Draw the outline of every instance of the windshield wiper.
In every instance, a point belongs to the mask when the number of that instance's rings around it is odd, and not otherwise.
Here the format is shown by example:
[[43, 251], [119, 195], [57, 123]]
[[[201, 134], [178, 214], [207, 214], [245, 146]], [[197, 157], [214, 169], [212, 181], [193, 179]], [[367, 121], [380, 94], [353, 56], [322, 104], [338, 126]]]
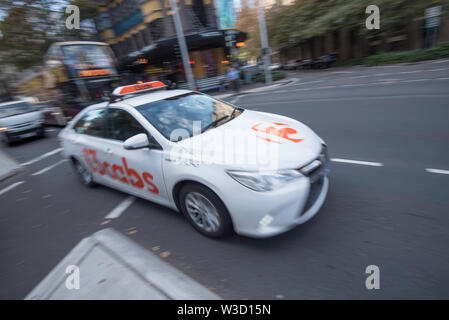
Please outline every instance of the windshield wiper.
[[201, 132], [202, 133], [211, 128], [216, 126], [219, 122], [229, 117], [229, 115], [226, 115], [220, 118], [215, 120], [202, 129]]

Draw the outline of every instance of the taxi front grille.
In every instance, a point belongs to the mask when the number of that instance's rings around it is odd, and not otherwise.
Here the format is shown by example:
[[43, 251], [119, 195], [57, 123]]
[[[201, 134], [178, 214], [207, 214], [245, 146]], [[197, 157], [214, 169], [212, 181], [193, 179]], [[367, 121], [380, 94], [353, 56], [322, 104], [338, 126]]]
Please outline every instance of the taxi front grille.
[[327, 153], [327, 148], [324, 144], [320, 153], [319, 156], [312, 161], [306, 165], [298, 169], [303, 175], [309, 178], [311, 183], [313, 183], [318, 180], [320, 179], [322, 173], [326, 168], [328, 164], [329, 160], [328, 151]]
[[323, 181], [320, 179], [312, 183], [311, 182], [309, 194], [305, 205], [301, 213], [302, 215], [306, 212], [311, 208], [318, 198], [321, 192], [323, 185]]
[[320, 153], [318, 157], [305, 166], [298, 169], [303, 175], [309, 178], [310, 184], [310, 188], [306, 203], [303, 209], [300, 214], [301, 215], [308, 211], [315, 203], [319, 196], [322, 190], [323, 184], [323, 179], [321, 179], [323, 170], [327, 170], [329, 159], [327, 148], [324, 144]]

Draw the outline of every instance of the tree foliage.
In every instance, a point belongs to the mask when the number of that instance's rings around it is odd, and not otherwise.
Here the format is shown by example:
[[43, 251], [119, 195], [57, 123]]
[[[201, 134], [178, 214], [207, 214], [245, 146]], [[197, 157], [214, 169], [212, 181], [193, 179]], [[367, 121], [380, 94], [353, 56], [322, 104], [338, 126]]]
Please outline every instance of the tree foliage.
[[246, 33], [248, 38], [245, 43], [245, 47], [239, 48], [239, 58], [257, 57], [260, 53], [261, 48], [259, 27], [257, 7], [251, 7], [248, 0], [242, 0], [241, 5], [241, 10], [238, 14], [235, 28]]
[[67, 17], [65, 13], [65, 9], [68, 4], [72, 4], [77, 5], [80, 9], [80, 15], [81, 21], [86, 20], [91, 20], [98, 13], [98, 5], [97, 1], [79, 0], [66, 1], [50, 0], [24, 0], [18, 1], [4, 0], [0, 0], [0, 8], [5, 14], [2, 21], [0, 21], [0, 64], [5, 65], [14, 66], [19, 70], [23, 70], [42, 63], [43, 56], [51, 44], [58, 41], [83, 40], [89, 40], [92, 36], [92, 28], [81, 26], [81, 30], [70, 30], [65, 27], [65, 21]]
[[38, 1], [26, 0], [14, 5], [12, 1], [9, 7], [1, 6], [4, 11], [6, 7], [7, 16], [0, 22], [0, 30], [1, 34], [0, 41], [0, 58], [2, 64], [7, 64], [14, 65], [20, 69], [28, 68], [36, 64], [42, 57], [42, 55], [51, 43], [53, 38], [48, 34], [49, 29], [54, 33], [53, 17], [50, 10], [51, 5], [50, 1]]
[[298, 44], [308, 39], [318, 36], [322, 36], [328, 33], [342, 28], [346, 28], [355, 30], [362, 34], [366, 33], [365, 21], [367, 17], [365, 10], [368, 5], [377, 5], [380, 10], [380, 18], [381, 28], [380, 32], [386, 32], [399, 29], [414, 19], [424, 19], [424, 10], [435, 5], [443, 5], [446, 11], [448, 6], [447, 0], [374, 0], [367, 1], [361, 0], [296, 0], [293, 4], [281, 7], [268, 13], [267, 26], [271, 45], [282, 47]]

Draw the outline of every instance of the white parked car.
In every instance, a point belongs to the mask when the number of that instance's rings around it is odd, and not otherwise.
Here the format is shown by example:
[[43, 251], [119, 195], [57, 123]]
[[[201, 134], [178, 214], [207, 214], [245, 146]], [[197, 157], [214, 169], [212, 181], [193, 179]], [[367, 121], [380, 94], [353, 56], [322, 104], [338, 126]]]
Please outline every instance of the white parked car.
[[[233, 232], [250, 237], [267, 237], [277, 235], [305, 222], [315, 215], [325, 200], [328, 189], [328, 163], [327, 148], [323, 140], [304, 124], [284, 116], [242, 109], [204, 94], [185, 90], [166, 90], [160, 81], [146, 83], [116, 88], [110, 101], [90, 106], [78, 114], [59, 135], [64, 155], [70, 159], [82, 183], [88, 186], [103, 184], [180, 211], [199, 232], [212, 237], [219, 237]], [[235, 143], [247, 143], [242, 147], [236, 147]], [[256, 146], [266, 151], [256, 150]]]
[[25, 101], [12, 101], [10, 102], [0, 103], [0, 138], [7, 146], [13, 142], [34, 136], [44, 137], [45, 133], [43, 112], [35, 106]]

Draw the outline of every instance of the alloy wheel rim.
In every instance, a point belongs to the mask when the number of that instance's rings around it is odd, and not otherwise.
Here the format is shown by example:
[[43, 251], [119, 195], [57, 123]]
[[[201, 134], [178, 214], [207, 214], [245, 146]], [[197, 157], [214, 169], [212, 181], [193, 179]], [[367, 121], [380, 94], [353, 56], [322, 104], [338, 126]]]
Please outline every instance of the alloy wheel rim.
[[214, 232], [218, 230], [220, 226], [220, 222], [219, 215], [216, 208], [211, 202], [211, 201], [201, 194], [197, 192], [191, 192], [186, 195], [185, 200], [185, 204], [187, 212], [196, 225], [202, 229], [208, 232]]

